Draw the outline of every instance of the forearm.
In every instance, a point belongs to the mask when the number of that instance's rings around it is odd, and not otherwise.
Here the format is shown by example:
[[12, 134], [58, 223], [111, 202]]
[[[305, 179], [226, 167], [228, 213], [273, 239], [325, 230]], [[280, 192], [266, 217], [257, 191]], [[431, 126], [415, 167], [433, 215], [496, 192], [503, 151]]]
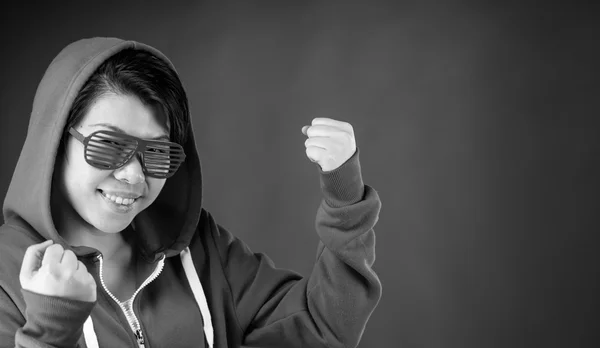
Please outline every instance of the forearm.
[[[314, 269], [309, 277], [295, 280], [283, 271], [275, 271], [264, 261], [253, 267], [248, 263], [244, 263], [251, 284], [238, 284], [233, 280], [234, 291], [243, 289], [243, 293], [237, 294], [240, 299], [238, 312], [242, 314], [242, 323], [248, 323], [250, 328], [246, 333], [246, 344], [269, 347], [281, 345], [283, 340], [290, 347], [352, 347], [357, 345], [367, 322], [381, 295], [381, 283], [371, 267], [375, 260], [375, 236], [373, 228], [377, 221], [381, 204], [377, 192], [362, 182], [357, 154], [337, 170], [320, 175], [324, 197], [317, 213], [316, 228], [321, 240]], [[264, 303], [252, 318], [247, 318], [248, 309]]]
[[27, 304], [25, 316], [26, 320], [24, 326], [18, 329], [15, 336], [15, 346], [19, 348], [40, 347], [76, 347], [83, 330], [83, 324], [89, 315], [95, 303], [82, 301], [70, 300], [54, 297], [41, 295], [24, 290], [23, 295]]

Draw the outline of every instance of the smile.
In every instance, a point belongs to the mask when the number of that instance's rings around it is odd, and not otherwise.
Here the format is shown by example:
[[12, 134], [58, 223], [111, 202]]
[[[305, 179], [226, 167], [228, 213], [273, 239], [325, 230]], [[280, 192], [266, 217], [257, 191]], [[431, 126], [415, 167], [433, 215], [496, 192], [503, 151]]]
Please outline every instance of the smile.
[[138, 198], [124, 198], [119, 196], [106, 193], [104, 191], [100, 191], [100, 192], [104, 197], [113, 202], [117, 204], [125, 206], [129, 206], [133, 204], [137, 199]]

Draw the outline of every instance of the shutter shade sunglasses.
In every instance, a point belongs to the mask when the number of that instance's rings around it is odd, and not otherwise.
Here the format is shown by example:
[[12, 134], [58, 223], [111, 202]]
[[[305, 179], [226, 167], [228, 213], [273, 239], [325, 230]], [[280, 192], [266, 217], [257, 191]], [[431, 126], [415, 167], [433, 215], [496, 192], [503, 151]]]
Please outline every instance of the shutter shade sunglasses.
[[173, 176], [185, 159], [185, 154], [181, 145], [172, 142], [141, 139], [130, 135], [111, 131], [103, 130], [96, 131], [85, 137], [71, 126], [69, 133], [84, 145], [84, 156], [87, 163], [94, 167], [105, 170], [114, 170], [123, 166], [129, 162], [134, 155], [138, 155], [141, 164], [144, 172], [149, 177], [165, 179]]

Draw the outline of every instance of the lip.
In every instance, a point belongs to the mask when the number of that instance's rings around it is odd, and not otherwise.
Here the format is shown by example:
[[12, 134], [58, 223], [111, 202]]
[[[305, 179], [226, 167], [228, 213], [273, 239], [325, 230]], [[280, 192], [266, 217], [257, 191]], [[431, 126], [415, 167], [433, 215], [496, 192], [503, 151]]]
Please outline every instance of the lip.
[[119, 191], [118, 191], [99, 189], [100, 192], [109, 195], [125, 198], [136, 199], [140, 198], [142, 195], [138, 193], [133, 192]]
[[108, 206], [113, 212], [121, 214], [126, 214], [132, 211], [137, 203], [138, 202], [133, 202], [132, 204], [127, 206], [114, 202], [106, 197], [103, 193], [99, 191], [98, 193], [101, 198]]

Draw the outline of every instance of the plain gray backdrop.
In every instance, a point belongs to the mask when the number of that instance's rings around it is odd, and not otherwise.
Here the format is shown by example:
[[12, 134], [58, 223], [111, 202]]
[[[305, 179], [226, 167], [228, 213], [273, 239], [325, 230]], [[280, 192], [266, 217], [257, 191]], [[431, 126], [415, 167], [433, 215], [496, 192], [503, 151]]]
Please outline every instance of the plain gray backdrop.
[[383, 284], [383, 298], [368, 323], [360, 347], [459, 347], [578, 347], [599, 345], [599, 261], [597, 256], [599, 140], [595, 126], [599, 108], [597, 9], [568, 5], [512, 5], [502, 2], [465, 5], [450, 1], [428, 2], [239, 1], [161, 2], [155, 4], [148, 1], [106, 2], [78, 2], [66, 3], [49, 2], [34, 6], [3, 4], [0, 13], [0, 92], [0, 198], [4, 197], [23, 142], [36, 88], [51, 59], [68, 43], [88, 36], [113, 36], [141, 41], [160, 49], [173, 61], [187, 89], [204, 172], [204, 207], [255, 251], [268, 254], [278, 266], [310, 274], [318, 242], [313, 223], [320, 197], [317, 169], [305, 156], [301, 127], [319, 115], [349, 121], [355, 127], [365, 182], [379, 191], [383, 204], [377, 231], [376, 270]]

